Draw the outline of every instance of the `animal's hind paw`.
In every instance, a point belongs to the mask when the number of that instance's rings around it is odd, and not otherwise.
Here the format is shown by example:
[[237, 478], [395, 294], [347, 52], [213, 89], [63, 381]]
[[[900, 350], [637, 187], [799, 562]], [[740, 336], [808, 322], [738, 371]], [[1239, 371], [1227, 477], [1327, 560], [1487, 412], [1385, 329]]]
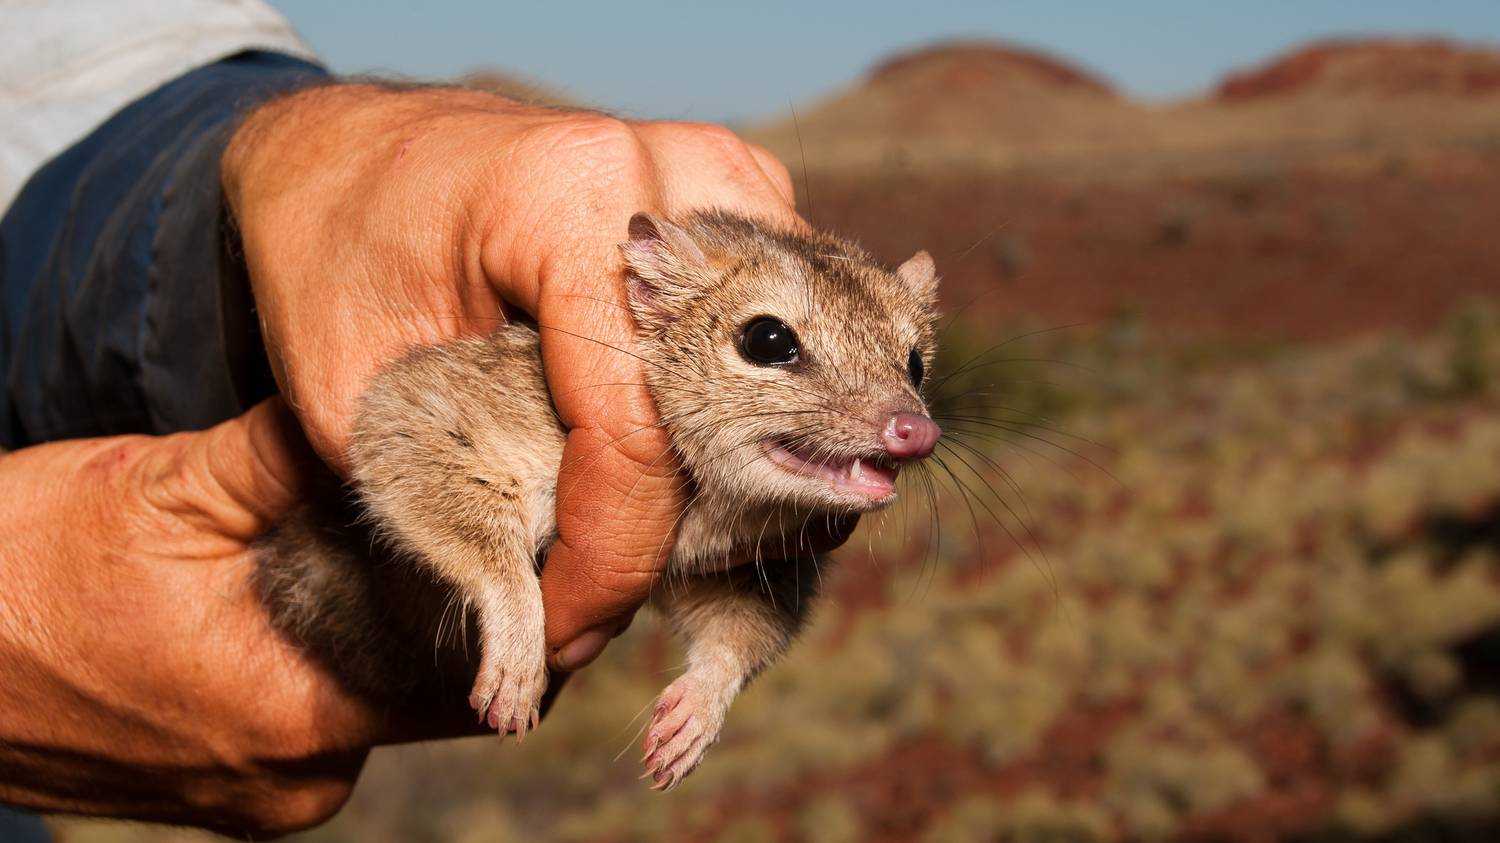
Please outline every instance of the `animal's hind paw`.
[[657, 790], [670, 790], [682, 781], [701, 761], [708, 749], [718, 740], [726, 711], [734, 694], [734, 690], [716, 687], [690, 672], [679, 678], [658, 697], [652, 719], [643, 744], [645, 772], [641, 778], [651, 777]]

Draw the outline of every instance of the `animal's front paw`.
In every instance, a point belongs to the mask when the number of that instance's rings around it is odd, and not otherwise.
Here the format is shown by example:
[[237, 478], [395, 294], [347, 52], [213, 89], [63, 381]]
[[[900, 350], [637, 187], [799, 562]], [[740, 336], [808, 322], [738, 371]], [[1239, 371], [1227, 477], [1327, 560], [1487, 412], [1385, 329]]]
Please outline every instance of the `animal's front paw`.
[[646, 772], [641, 778], [652, 777], [656, 789], [669, 790], [682, 781], [701, 761], [707, 749], [717, 742], [726, 712], [736, 688], [720, 685], [689, 672], [671, 684], [658, 698], [644, 742]]
[[539, 705], [547, 684], [543, 630], [540, 617], [534, 623], [513, 616], [502, 619], [481, 618], [481, 663], [469, 701], [479, 718], [503, 737], [507, 733], [514, 733], [518, 741], [523, 740], [528, 729], [535, 729], [539, 721]]

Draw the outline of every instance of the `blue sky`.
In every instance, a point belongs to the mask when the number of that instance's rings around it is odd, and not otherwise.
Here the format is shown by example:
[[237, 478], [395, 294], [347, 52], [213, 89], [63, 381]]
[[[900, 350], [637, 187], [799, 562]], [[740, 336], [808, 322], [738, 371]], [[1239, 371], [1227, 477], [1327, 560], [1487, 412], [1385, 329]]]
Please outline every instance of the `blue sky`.
[[843, 0], [792, 2], [784, 0], [583, 3], [542, 0], [507, 3], [473, 0], [345, 3], [328, 0], [272, 0], [336, 71], [392, 73], [421, 79], [446, 78], [483, 65], [518, 71], [558, 86], [584, 100], [637, 116], [723, 121], [747, 120], [785, 114], [788, 102], [800, 105], [858, 79], [871, 64], [891, 52], [946, 38], [999, 38], [1048, 50], [1086, 66], [1134, 95], [1167, 100], [1203, 90], [1229, 70], [1252, 65], [1309, 38], [1354, 34], [1437, 34], [1500, 45], [1500, 0], [1265, 0], [1230, 4], [1205, 0], [1028, 0], [1024, 2]]

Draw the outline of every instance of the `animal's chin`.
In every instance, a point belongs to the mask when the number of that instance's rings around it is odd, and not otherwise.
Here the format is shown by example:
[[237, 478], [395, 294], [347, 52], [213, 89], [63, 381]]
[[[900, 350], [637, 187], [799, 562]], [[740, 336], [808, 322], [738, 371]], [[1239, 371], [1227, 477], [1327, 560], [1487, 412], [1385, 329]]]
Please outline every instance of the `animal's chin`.
[[763, 446], [770, 460], [785, 471], [820, 481], [840, 500], [847, 501], [851, 509], [864, 509], [877, 507], [894, 499], [899, 466], [887, 457], [873, 455], [849, 458], [820, 458], [817, 448], [800, 448], [782, 440], [772, 439], [764, 441]]

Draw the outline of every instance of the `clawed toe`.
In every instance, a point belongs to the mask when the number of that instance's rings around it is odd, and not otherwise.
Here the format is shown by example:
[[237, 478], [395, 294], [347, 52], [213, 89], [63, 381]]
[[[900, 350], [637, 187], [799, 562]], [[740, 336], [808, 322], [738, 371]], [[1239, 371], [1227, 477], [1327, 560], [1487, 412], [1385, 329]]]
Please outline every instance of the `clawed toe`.
[[699, 764], [708, 748], [717, 741], [725, 707], [719, 696], [695, 683], [678, 681], [663, 692], [656, 705], [652, 721], [643, 742], [643, 763], [645, 771], [641, 778], [652, 778], [654, 789], [666, 791], [674, 788]]
[[534, 731], [540, 722], [539, 701], [545, 686], [545, 681], [541, 679], [518, 682], [506, 681], [510, 674], [502, 674], [502, 679], [494, 690], [487, 694], [477, 685], [469, 700], [471, 707], [475, 710], [480, 722], [497, 731], [502, 741], [507, 734], [514, 734], [518, 743], [523, 741], [528, 731]]

